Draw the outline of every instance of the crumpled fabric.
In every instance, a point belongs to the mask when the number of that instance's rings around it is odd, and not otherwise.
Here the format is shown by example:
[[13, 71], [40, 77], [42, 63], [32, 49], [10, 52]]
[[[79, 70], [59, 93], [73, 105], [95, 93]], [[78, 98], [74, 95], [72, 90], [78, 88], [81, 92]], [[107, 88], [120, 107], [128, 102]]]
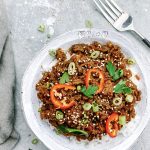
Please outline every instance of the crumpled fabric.
[[15, 102], [14, 98], [15, 76], [15, 69], [13, 53], [11, 44], [10, 31], [7, 24], [8, 24], [7, 21], [6, 13], [4, 4], [3, 4], [2, 0], [0, 0], [0, 150], [12, 150], [18, 141], [19, 137], [18, 133], [14, 130], [15, 114]]

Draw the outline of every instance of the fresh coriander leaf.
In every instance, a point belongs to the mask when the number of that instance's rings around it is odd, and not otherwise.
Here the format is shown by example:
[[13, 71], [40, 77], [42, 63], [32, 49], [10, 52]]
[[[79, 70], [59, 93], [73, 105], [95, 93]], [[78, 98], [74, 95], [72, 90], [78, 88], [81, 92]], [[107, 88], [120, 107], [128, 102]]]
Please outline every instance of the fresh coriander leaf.
[[40, 26], [39, 24], [38, 31], [43, 32], [45, 31], [45, 26], [46, 25], [42, 24]]
[[115, 66], [111, 63], [113, 62], [108, 62], [106, 65], [106, 67], [110, 75], [110, 77], [111, 75], [114, 81], [117, 80], [123, 76], [123, 70], [122, 69], [116, 70]]
[[89, 85], [87, 89], [85, 86], [81, 87], [81, 92], [86, 96], [90, 98], [92, 98], [94, 94], [95, 94], [98, 89], [98, 86], [93, 85]]
[[116, 68], [115, 67], [112, 63], [113, 62], [108, 62], [106, 66], [106, 67], [108, 71], [111, 76], [114, 76]]
[[50, 49], [52, 50], [49, 50], [49, 54], [50, 56], [55, 57], [56, 53], [54, 49]]
[[122, 80], [118, 83], [117, 84], [114, 88], [114, 92], [117, 93], [122, 93], [122, 89], [125, 85], [126, 82]]
[[126, 94], [131, 94], [132, 93], [132, 89], [126, 86], [127, 87], [123, 87], [123, 93]]
[[59, 83], [62, 84], [69, 82], [69, 74], [67, 72], [63, 72], [65, 73], [61, 76], [63, 77], [60, 77]]
[[114, 81], [119, 79], [119, 78], [123, 76], [123, 71], [124, 70], [121, 69], [117, 70], [113, 76], [113, 79]]
[[132, 93], [132, 89], [130, 87], [126, 86], [125, 82], [126, 84], [126, 81], [121, 80], [114, 88], [114, 93], [120, 94], [118, 93], [128, 94]]
[[93, 27], [93, 23], [89, 20], [85, 20], [85, 26], [88, 28], [92, 28]]

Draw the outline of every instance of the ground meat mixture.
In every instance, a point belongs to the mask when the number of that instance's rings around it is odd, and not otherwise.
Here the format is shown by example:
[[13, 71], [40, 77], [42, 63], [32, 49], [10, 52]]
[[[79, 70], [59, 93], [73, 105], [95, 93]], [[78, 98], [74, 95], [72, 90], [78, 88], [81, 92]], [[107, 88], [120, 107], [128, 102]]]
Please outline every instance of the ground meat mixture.
[[[72, 45], [68, 50], [69, 55], [70, 53], [70, 58], [67, 58], [65, 53], [60, 47], [56, 52], [56, 59], [58, 60], [55, 66], [52, 67], [52, 70], [43, 73], [43, 75], [39, 82], [36, 85], [37, 95], [43, 104], [39, 110], [42, 120], [48, 120], [56, 129], [62, 125], [68, 129], [74, 129], [86, 132], [88, 135], [83, 134], [79, 134], [79, 132], [68, 131], [60, 132], [66, 136], [75, 136], [79, 140], [86, 139], [91, 140], [96, 139], [100, 139], [103, 135], [107, 134], [111, 135], [107, 130], [107, 121], [113, 113], [117, 114], [119, 116], [124, 116], [125, 120], [125, 124], [132, 120], [131, 119], [135, 117], [135, 110], [134, 106], [136, 102], [141, 100], [141, 91], [138, 90], [137, 87], [129, 78], [133, 76], [131, 70], [127, 69], [128, 63], [127, 59], [122, 52], [120, 47], [116, 45], [111, 42], [104, 44], [98, 42], [94, 42], [91, 44], [78, 44]], [[133, 91], [129, 93], [121, 92], [115, 92], [114, 88], [115, 88], [120, 81], [126, 81], [125, 84], [126, 88]], [[112, 74], [110, 73], [112, 68], [107, 68], [109, 61], [113, 65], [116, 71], [121, 69], [122, 76], [120, 72], [118, 79], [114, 79]], [[119, 118], [117, 121], [118, 131], [123, 127], [123, 123], [119, 123]], [[87, 73], [94, 68], [96, 71], [91, 72], [89, 79]], [[102, 85], [102, 78], [98, 75], [102, 72], [103, 76], [104, 83]], [[119, 98], [119, 102], [114, 102], [114, 98]], [[114, 122], [112, 122], [111, 127], [113, 131]], [[93, 92], [95, 87], [98, 87], [98, 89]], [[87, 90], [87, 93], [86, 93], [82, 90]], [[91, 88], [90, 91], [86, 89]], [[87, 95], [92, 93], [92, 95]], [[62, 87], [59, 85], [63, 85]]]

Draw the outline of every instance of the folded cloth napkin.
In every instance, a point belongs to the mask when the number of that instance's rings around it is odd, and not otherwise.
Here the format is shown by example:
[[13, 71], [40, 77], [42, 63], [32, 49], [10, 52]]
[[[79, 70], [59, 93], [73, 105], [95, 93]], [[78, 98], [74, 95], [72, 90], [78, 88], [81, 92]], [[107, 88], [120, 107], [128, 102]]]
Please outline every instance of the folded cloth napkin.
[[5, 13], [5, 9], [2, 0], [0, 0], [0, 150], [12, 150], [13, 148], [16, 144], [19, 138], [19, 137], [15, 130], [14, 129], [14, 122], [15, 118], [14, 111], [14, 94], [15, 76], [15, 72], [13, 54], [11, 44], [11, 40], [9, 35], [10, 33], [9, 28], [7, 28], [7, 18]]

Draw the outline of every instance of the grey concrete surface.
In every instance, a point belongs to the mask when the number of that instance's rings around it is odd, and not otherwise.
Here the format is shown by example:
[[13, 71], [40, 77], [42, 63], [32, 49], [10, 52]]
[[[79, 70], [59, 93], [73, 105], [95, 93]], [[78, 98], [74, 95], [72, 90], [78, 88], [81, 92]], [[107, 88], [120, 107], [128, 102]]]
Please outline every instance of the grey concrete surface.
[[[15, 56], [16, 73], [17, 77], [16, 92], [16, 120], [15, 129], [19, 132], [20, 136], [20, 140], [15, 149], [16, 150], [30, 150], [28, 149], [37, 150], [47, 150], [47, 148], [40, 142], [34, 146], [31, 142], [35, 136], [29, 128], [26, 123], [21, 108], [21, 97], [20, 99], [21, 80], [24, 72], [31, 60], [48, 41], [60, 34], [72, 29], [81, 28], [85, 27], [85, 20], [87, 19], [92, 21], [94, 27], [99, 28], [104, 28], [114, 30], [114, 28], [106, 21], [102, 15], [95, 10], [95, 6], [93, 5], [92, 0], [5, 0], [9, 20], [12, 33], [13, 43], [13, 48]], [[150, 39], [150, 0], [117, 0], [121, 7], [122, 7], [132, 15], [137, 29]], [[133, 147], [134, 150], [150, 150], [150, 141], [149, 143], [150, 135], [150, 122]], [[136, 38], [129, 33], [125, 32], [127, 33], [122, 33], [138, 46], [141, 50], [145, 56], [150, 57], [150, 50], [145, 46]], [[55, 31], [51, 38], [48, 40], [46, 33], [41, 33], [36, 30], [40, 23], [45, 23], [51, 26], [51, 28]]]

